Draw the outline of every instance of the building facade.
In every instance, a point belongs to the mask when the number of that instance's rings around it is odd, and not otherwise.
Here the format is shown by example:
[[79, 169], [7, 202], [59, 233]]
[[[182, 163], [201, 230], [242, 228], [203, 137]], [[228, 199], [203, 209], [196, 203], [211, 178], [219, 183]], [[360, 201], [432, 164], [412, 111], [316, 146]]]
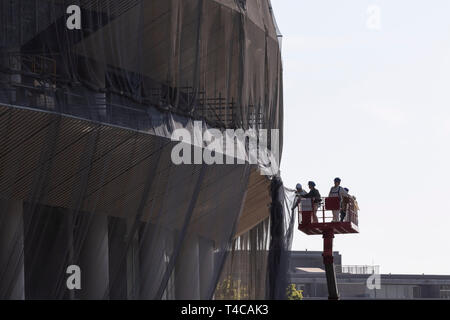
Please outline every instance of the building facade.
[[[342, 265], [342, 257], [337, 251], [335, 254], [336, 274], [339, 291], [342, 299], [391, 299], [395, 300], [402, 299], [450, 299], [450, 275], [412, 275], [390, 274], [380, 274], [378, 266], [348, 266]], [[328, 295], [325, 273], [322, 260], [321, 252], [296, 251], [291, 253], [292, 258], [290, 268], [289, 278], [291, 283], [296, 285], [297, 289], [303, 290], [304, 299], [327, 299]], [[376, 286], [376, 278], [373, 276], [379, 274], [379, 287]]]
[[[176, 164], [172, 158], [174, 147], [180, 143], [171, 137], [177, 129], [184, 129], [194, 137], [188, 149], [194, 154], [206, 152], [209, 142], [195, 136], [196, 128], [201, 124], [200, 135], [209, 130], [278, 130], [280, 139], [266, 144], [270, 151], [282, 147], [283, 106], [282, 70], [279, 37], [270, 2], [266, 0], [116, 0], [106, 1], [0, 0], [0, 299], [209, 299], [213, 297], [226, 260], [236, 243], [247, 243], [247, 248], [258, 245], [269, 233], [270, 178], [259, 174], [265, 163], [246, 160], [242, 163], [208, 165], [204, 161]], [[252, 292], [263, 299], [264, 287]], [[261, 268], [253, 272], [265, 273], [264, 263], [258, 263]], [[78, 267], [81, 271], [80, 284], [76, 278], [76, 273]]]

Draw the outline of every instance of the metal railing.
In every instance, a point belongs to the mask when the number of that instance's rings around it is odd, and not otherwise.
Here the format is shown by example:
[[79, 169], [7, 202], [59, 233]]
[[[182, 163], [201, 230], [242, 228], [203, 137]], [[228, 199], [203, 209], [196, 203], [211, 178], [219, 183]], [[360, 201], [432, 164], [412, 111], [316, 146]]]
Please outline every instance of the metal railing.
[[[100, 91], [91, 90], [79, 83], [73, 83], [71, 78], [59, 72], [57, 66], [62, 59], [60, 55], [26, 54], [18, 52], [0, 52], [0, 102], [8, 104], [54, 111], [72, 114], [79, 116], [80, 109], [89, 109], [82, 112], [102, 118], [106, 109], [106, 114], [115, 113], [122, 113], [126, 110], [139, 113], [145, 112], [149, 106], [171, 111], [175, 113], [191, 117], [197, 120], [204, 120], [213, 127], [222, 128], [262, 128], [267, 127], [262, 105], [248, 105], [244, 107], [239, 106], [232, 97], [229, 102], [224, 95], [219, 92], [216, 96], [207, 96], [206, 92], [190, 87], [172, 87], [146, 78], [147, 89], [145, 93], [114, 92], [113, 86], [108, 86]], [[120, 77], [121, 70], [108, 70], [109, 78]], [[104, 101], [97, 103], [98, 96], [105, 95]], [[242, 115], [242, 109], [247, 111]], [[95, 114], [100, 109], [100, 115]]]
[[[352, 199], [344, 201], [340, 201], [339, 198], [322, 198], [320, 203], [314, 203], [313, 199], [301, 199], [298, 208], [298, 218], [299, 224], [318, 223], [347, 222], [351, 222], [356, 225], [358, 225], [358, 211], [359, 209], [356, 200]], [[345, 212], [345, 216], [342, 222], [341, 220], [341, 212]]]
[[340, 273], [346, 274], [363, 275], [380, 274], [380, 266], [374, 265], [376, 266], [366, 265], [336, 265], [336, 270]]

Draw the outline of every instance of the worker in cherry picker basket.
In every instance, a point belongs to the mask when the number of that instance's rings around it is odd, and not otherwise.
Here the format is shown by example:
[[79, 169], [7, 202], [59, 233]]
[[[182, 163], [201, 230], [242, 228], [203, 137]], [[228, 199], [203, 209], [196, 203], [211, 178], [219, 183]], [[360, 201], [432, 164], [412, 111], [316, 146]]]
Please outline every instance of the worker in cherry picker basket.
[[343, 199], [341, 209], [341, 222], [345, 222], [344, 221], [349, 212], [355, 214], [359, 211], [358, 203], [356, 197], [351, 195], [350, 195], [348, 187], [343, 189], [347, 192], [348, 196]]
[[345, 206], [344, 199], [348, 198], [350, 197], [348, 193], [345, 189], [345, 188], [341, 187], [341, 179], [339, 178], [335, 178], [334, 181], [334, 185], [331, 189], [329, 195], [329, 197], [338, 197], [340, 200], [341, 206], [341, 210], [333, 210], [333, 222], [339, 222], [340, 220], [340, 213], [341, 215], [341, 222], [345, 219], [345, 215], [346, 215], [345, 209], [343, 205]]
[[299, 205], [302, 197], [308, 193], [303, 189], [303, 188], [301, 184], [297, 184], [296, 186], [294, 202], [293, 203], [291, 210], [294, 211]]
[[308, 198], [312, 199], [313, 211], [313, 223], [318, 223], [317, 212], [320, 205], [322, 201], [320, 193], [316, 188], [316, 184], [312, 181], [311, 180], [308, 184], [310, 191], [310, 192], [305, 195], [302, 196], [302, 198]]

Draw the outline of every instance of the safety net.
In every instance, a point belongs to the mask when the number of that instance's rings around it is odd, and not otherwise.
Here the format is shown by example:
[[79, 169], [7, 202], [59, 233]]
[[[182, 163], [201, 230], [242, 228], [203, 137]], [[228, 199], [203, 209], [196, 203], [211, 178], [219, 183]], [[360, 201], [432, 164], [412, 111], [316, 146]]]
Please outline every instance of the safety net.
[[[263, 143], [269, 153], [281, 154], [283, 117], [281, 48], [278, 31], [269, 1], [265, 0], [60, 0], [0, 0], [0, 299], [232, 299], [284, 298], [283, 279], [274, 280], [282, 274], [290, 243], [292, 217], [285, 213], [285, 196], [278, 175], [279, 155], [274, 168], [271, 156], [229, 164], [195, 162], [174, 163], [173, 151], [180, 143], [172, 135], [181, 128], [194, 137], [189, 144], [192, 158], [206, 150], [208, 142], [202, 140], [203, 132], [214, 129], [217, 133], [229, 130], [254, 131], [261, 141], [261, 131], [277, 131]], [[249, 141], [236, 139], [232, 147], [249, 151]]]

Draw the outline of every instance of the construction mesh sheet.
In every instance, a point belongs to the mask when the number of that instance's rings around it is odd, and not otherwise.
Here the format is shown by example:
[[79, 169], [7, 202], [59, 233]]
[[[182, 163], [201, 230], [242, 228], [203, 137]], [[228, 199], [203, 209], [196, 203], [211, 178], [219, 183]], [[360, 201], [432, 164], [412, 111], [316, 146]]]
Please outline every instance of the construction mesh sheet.
[[[174, 165], [170, 155], [176, 142], [169, 139], [175, 128], [186, 128], [192, 133], [196, 119], [208, 128], [282, 129], [282, 70], [277, 30], [268, 1], [159, 0], [71, 1], [0, 0], [0, 299], [207, 299], [228, 297], [221, 288], [231, 278], [248, 283], [247, 293], [232, 298], [263, 298], [273, 291], [274, 283], [269, 276], [282, 265], [279, 260], [270, 258], [279, 234], [288, 235], [285, 230], [270, 228], [275, 215], [260, 201], [250, 202], [248, 194], [252, 184], [250, 177], [260, 169], [250, 163], [230, 165]], [[255, 188], [267, 200], [280, 203], [280, 196], [271, 199], [270, 178]], [[69, 28], [76, 11], [66, 11], [73, 4], [80, 6], [80, 30]], [[72, 276], [73, 265], [81, 270], [80, 286]], [[287, 219], [279, 206], [276, 211], [278, 219]], [[238, 237], [236, 230], [247, 230]], [[283, 298], [281, 293], [270, 298]]]
[[286, 299], [286, 294], [289, 283], [288, 274], [291, 248], [295, 223], [295, 213], [289, 210], [293, 200], [293, 194], [284, 187], [280, 178], [274, 177], [271, 182], [269, 191], [271, 196], [270, 211], [270, 216], [256, 227], [233, 241], [230, 251], [230, 255], [227, 257], [224, 269], [215, 293], [215, 298], [222, 300], [239, 300], [254, 299], [261, 300], [265, 299], [272, 300], [279, 300]]
[[[45, 108], [97, 120], [126, 124], [125, 114], [134, 119], [136, 113], [152, 106], [198, 119], [205, 119], [215, 127], [240, 128], [257, 127], [267, 129], [280, 128], [282, 121], [282, 89], [280, 49], [277, 32], [269, 2], [265, 0], [240, 1], [228, 0], [118, 0], [112, 1], [102, 0], [68, 1], [0, 0], [0, 40], [2, 79], [2, 100], [14, 104]], [[76, 25], [76, 12], [67, 15], [67, 9], [76, 3], [80, 8], [80, 24]], [[143, 130], [152, 125], [145, 122], [133, 124]]]

